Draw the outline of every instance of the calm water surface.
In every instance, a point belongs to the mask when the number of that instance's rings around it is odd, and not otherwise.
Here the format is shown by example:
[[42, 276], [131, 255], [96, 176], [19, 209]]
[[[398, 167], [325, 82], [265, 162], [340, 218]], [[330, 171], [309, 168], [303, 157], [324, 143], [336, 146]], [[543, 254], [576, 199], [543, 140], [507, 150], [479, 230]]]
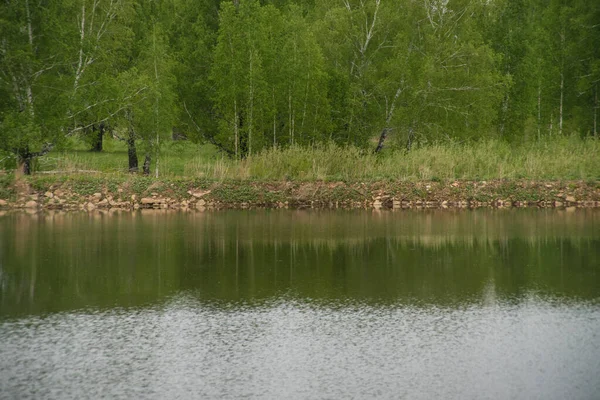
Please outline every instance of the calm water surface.
[[246, 211], [205, 213], [7, 214], [0, 217], [0, 398], [263, 398], [338, 399], [347, 398], [600, 399], [600, 211], [497, 210], [493, 211], [370, 212]]

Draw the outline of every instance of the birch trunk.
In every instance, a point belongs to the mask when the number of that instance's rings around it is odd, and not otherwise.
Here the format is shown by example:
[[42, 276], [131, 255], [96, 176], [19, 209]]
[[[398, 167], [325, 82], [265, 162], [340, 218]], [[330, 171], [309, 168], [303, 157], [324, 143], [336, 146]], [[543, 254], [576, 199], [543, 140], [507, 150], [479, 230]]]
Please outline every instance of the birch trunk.
[[249, 99], [250, 104], [249, 105], [249, 111], [248, 132], [248, 155], [252, 155], [252, 138], [253, 122], [254, 90], [253, 67], [253, 54], [254, 53], [250, 52], [250, 57], [249, 72], [250, 76]]
[[239, 118], [237, 108], [237, 100], [234, 100], [234, 140], [235, 154], [235, 158], [238, 159], [239, 136]]
[[[29, 65], [28, 68], [28, 76], [26, 80], [26, 95], [29, 111], [32, 117], [36, 116], [35, 115], [34, 108], [34, 102], [33, 95], [29, 78], [33, 74]], [[27, 24], [28, 39], [31, 53], [33, 55], [34, 51], [33, 38], [33, 31], [30, 11], [29, 4], [29, 0], [26, 0], [25, 3], [26, 6]]]
[[594, 107], [593, 124], [593, 134], [596, 139], [598, 138], [597, 126], [597, 122], [598, 102], [598, 88], [596, 84], [595, 89]]
[[[564, 54], [561, 54], [561, 60], [560, 83], [560, 93], [559, 116], [559, 134], [563, 134], [563, 116], [564, 94]], [[561, 53], [564, 53], [565, 49], [564, 50], [565, 44], [565, 38], [564, 27], [561, 33]]]
[[83, 60], [83, 47], [85, 36], [85, 21], [86, 17], [85, 4], [85, 0], [84, 0], [82, 6], [81, 18], [80, 35], [80, 43], [78, 64], [75, 76], [74, 83], [73, 91], [76, 92], [78, 88], [79, 81], [83, 70], [84, 61]]
[[564, 92], [564, 74], [565, 73], [561, 72], [560, 93], [559, 115], [559, 134], [563, 134], [563, 112]]
[[276, 138], [276, 116], [277, 116], [275, 100], [275, 96], [274, 92], [275, 90], [273, 87], [272, 91], [273, 107], [274, 112], [273, 113], [273, 147], [275, 148], [277, 147]]
[[538, 95], [537, 104], [538, 108], [537, 113], [537, 127], [538, 141], [542, 140], [541, 139], [541, 83], [538, 83]]
[[384, 143], [387, 137], [390, 130], [389, 126], [394, 113], [395, 109], [396, 102], [402, 91], [402, 87], [399, 87], [396, 92], [393, 99], [389, 109], [387, 112], [385, 126], [380, 135], [379, 141], [374, 153], [379, 153], [383, 149]]
[[[159, 98], [157, 95], [155, 103], [155, 126], [156, 140], [155, 157], [156, 161], [155, 166], [155, 178], [159, 178], [159, 144], [160, 146], [159, 137]], [[156, 31], [154, 26], [153, 44], [154, 50], [154, 64], [155, 80], [157, 85], [159, 85], [159, 78], [157, 62], [156, 39]]]
[[292, 114], [292, 99], [291, 88], [289, 88], [288, 97], [288, 114], [289, 128], [290, 144], [293, 145], [294, 141], [293, 115]]

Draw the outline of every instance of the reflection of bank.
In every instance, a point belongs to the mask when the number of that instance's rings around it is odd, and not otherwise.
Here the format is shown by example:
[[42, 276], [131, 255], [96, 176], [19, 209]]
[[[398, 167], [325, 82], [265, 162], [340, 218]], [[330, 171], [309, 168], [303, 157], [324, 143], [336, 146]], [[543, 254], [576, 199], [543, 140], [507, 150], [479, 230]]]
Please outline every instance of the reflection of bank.
[[159, 303], [182, 290], [191, 293], [203, 302], [254, 302], [276, 298], [284, 294], [300, 301], [404, 303], [447, 305], [476, 302], [491, 304], [508, 298], [517, 300], [532, 291], [550, 295], [597, 299], [600, 293], [600, 284], [596, 266], [600, 257], [600, 233], [596, 229], [600, 212], [585, 209], [574, 213], [538, 210], [514, 211], [434, 212], [260, 211], [229, 211], [210, 213], [175, 213], [162, 211], [147, 213], [60, 213], [35, 215], [11, 214], [0, 219], [0, 288], [0, 315], [36, 314], [89, 307], [135, 306]]

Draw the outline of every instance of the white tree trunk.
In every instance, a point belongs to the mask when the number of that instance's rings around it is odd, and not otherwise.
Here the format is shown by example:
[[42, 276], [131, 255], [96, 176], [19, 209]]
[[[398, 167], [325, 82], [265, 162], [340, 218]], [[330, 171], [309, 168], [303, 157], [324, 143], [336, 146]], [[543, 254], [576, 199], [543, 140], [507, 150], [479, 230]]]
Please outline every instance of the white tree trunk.
[[538, 83], [538, 99], [537, 104], [538, 108], [537, 113], [537, 125], [538, 141], [541, 140], [541, 83]]
[[563, 112], [564, 92], [564, 74], [561, 70], [560, 94], [559, 115], [559, 134], [563, 134]]
[[273, 109], [274, 110], [273, 115], [273, 147], [275, 148], [277, 147], [276, 136], [276, 116], [277, 116], [275, 100], [275, 90], [273, 87], [272, 91]]
[[84, 64], [83, 55], [83, 50], [85, 35], [85, 23], [86, 17], [85, 4], [85, 0], [83, 0], [82, 3], [81, 19], [80, 32], [80, 43], [78, 65], [76, 71], [74, 83], [74, 92], [77, 91], [80, 78], [83, 71]]
[[596, 84], [595, 89], [594, 109], [593, 122], [593, 134], [595, 138], [598, 138], [597, 125], [598, 102], [598, 88]]
[[[159, 176], [159, 144], [160, 146], [159, 137], [159, 102], [160, 98], [157, 95], [155, 105], [155, 128], [156, 138], [155, 161], [155, 177], [158, 178]], [[154, 25], [153, 38], [154, 67], [156, 86], [157, 84], [160, 88], [159, 83], [160, 82], [159, 78], [157, 62], [156, 36], [156, 28]]]
[[565, 34], [564, 27], [560, 34], [561, 40], [561, 54], [560, 87], [560, 93], [559, 116], [559, 134], [563, 134], [563, 116], [564, 94], [564, 64], [565, 66], [564, 56], [565, 46]]
[[[28, 105], [29, 111], [33, 118], [35, 114], [34, 109], [34, 101], [33, 94], [30, 81], [31, 74], [30, 66], [28, 66], [29, 70], [28, 72], [28, 76], [25, 80], [26, 88], [26, 97]], [[31, 52], [33, 56], [34, 49], [33, 40], [33, 31], [30, 11], [29, 4], [29, 0], [26, 0], [25, 3], [26, 7], [27, 21], [27, 25], [28, 39]]]
[[249, 73], [250, 77], [249, 98], [250, 105], [249, 103], [249, 111], [248, 132], [248, 155], [251, 155], [252, 151], [252, 142], [253, 119], [254, 94], [253, 59], [253, 53], [251, 50], [250, 55]]
[[289, 88], [288, 97], [288, 115], [289, 127], [290, 144], [294, 145], [293, 144], [294, 140], [294, 128], [293, 126], [294, 122], [292, 108], [292, 100], [291, 87]]
[[239, 133], [239, 118], [237, 108], [237, 100], [234, 100], [234, 122], [233, 120], [234, 126], [234, 140], [235, 154], [235, 158], [238, 159], [238, 153]]

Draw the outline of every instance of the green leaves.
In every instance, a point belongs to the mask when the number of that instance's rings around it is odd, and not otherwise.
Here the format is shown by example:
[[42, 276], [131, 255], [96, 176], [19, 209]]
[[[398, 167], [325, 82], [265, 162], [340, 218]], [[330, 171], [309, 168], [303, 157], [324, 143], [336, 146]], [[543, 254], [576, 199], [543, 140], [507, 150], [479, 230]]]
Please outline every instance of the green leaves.
[[134, 0], [9, 0], [0, 2], [0, 95], [1, 151], [15, 151], [16, 147], [39, 149], [47, 143], [60, 144], [66, 136], [85, 135], [103, 122], [119, 136], [131, 130], [152, 149], [175, 128], [195, 141], [209, 141], [239, 159], [271, 147], [312, 144], [326, 141], [372, 148], [379, 138], [407, 148], [414, 139], [421, 142], [499, 136], [511, 140], [577, 131], [584, 135], [597, 135], [600, 79], [599, 27], [600, 6], [581, 0], [566, 3], [558, 0], [449, 0], [321, 0], [254, 0], [232, 1], [206, 0], [168, 0], [157, 2]]
[[315, 38], [310, 31], [310, 26], [301, 15], [301, 9], [292, 6], [284, 13], [271, 6], [261, 6], [255, 1], [247, 1], [237, 7], [232, 3], [223, 3], [220, 15], [220, 25], [211, 76], [211, 80], [215, 86], [214, 98], [219, 120], [220, 132], [219, 140], [240, 158], [265, 147], [298, 143], [307, 144], [323, 138], [329, 131], [329, 110], [327, 98], [327, 76], [324, 70], [324, 60]]

